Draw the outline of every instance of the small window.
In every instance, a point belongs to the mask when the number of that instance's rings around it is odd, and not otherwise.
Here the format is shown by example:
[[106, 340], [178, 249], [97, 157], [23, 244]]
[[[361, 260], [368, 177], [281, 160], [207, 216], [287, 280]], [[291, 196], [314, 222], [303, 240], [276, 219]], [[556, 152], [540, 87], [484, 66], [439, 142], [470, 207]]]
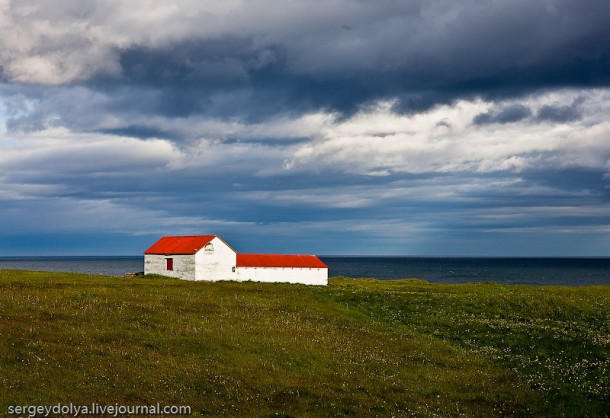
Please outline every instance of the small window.
[[209, 243], [204, 246], [204, 253], [213, 253], [214, 251], [214, 247], [212, 243]]
[[173, 271], [173, 258], [167, 258], [166, 261], [166, 270], [169, 271]]

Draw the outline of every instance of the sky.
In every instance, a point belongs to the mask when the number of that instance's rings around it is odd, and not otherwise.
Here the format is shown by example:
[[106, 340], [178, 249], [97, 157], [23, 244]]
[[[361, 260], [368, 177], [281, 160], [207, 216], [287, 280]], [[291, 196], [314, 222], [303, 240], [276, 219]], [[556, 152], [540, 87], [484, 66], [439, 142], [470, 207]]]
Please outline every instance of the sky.
[[281, 0], [172, 0], [53, 0], [0, 0], [0, 255], [139, 255], [163, 235], [219, 234], [239, 252], [309, 253], [328, 255], [574, 256], [610, 256], [610, 3], [606, 0], [381, 0]]

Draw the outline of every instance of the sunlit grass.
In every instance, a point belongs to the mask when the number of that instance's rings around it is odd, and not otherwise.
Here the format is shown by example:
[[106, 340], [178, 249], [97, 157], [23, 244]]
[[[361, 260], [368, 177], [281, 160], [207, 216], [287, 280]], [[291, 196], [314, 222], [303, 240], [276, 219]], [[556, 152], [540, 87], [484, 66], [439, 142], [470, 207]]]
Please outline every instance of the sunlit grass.
[[283, 284], [190, 282], [154, 277], [128, 279], [69, 274], [0, 270], [0, 411], [13, 404], [99, 403], [135, 405], [157, 403], [191, 405], [196, 414], [223, 415], [262, 415], [278, 413], [297, 416], [354, 415], [488, 416], [507, 415], [605, 415], [609, 403], [609, 287], [548, 287], [502, 286], [494, 284], [438, 285], [416, 280], [386, 281], [331, 278], [328, 288]]

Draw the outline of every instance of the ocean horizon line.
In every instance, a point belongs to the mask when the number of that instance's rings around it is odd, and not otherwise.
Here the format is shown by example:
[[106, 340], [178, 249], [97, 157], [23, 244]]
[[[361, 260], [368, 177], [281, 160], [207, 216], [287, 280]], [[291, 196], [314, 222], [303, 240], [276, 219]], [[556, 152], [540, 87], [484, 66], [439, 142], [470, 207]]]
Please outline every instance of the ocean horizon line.
[[[321, 258], [414, 258], [437, 259], [610, 259], [610, 255], [411, 255], [389, 254], [314, 254]], [[8, 260], [9, 259], [33, 259], [37, 258], [42, 259], [81, 258], [98, 258], [102, 259], [115, 258], [143, 258], [145, 254], [126, 255], [114, 255], [78, 254], [56, 255], [0, 255], [0, 259]], [[265, 252], [271, 254], [281, 254], [273, 252]], [[285, 255], [290, 253], [281, 253]]]

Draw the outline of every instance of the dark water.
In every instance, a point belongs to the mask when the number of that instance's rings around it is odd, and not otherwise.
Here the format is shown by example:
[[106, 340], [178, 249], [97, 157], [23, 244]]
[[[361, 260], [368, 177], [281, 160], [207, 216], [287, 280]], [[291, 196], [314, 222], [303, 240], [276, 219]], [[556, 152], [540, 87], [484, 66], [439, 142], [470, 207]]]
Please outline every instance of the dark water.
[[357, 278], [370, 277], [381, 279], [416, 278], [438, 283], [460, 283], [486, 281], [508, 284], [555, 285], [577, 285], [610, 284], [610, 258], [539, 258], [451, 257], [320, 257], [329, 267], [329, 276], [340, 275]]
[[0, 257], [0, 269], [14, 269], [40, 271], [69, 272], [115, 276], [123, 276], [128, 272], [138, 272], [143, 271], [144, 262], [142, 256], [134, 256], [132, 257]]
[[[329, 267], [329, 276], [344, 276], [357, 278], [370, 277], [380, 279], [418, 278], [438, 283], [461, 283], [483, 281], [488, 281], [506, 284], [555, 285], [577, 285], [610, 284], [610, 258], [463, 258], [441, 257], [341, 257], [322, 256], [321, 258]], [[143, 256], [133, 257], [0, 257], [0, 269], [15, 269], [68, 272], [122, 276], [127, 272], [136, 272], [143, 271]]]

